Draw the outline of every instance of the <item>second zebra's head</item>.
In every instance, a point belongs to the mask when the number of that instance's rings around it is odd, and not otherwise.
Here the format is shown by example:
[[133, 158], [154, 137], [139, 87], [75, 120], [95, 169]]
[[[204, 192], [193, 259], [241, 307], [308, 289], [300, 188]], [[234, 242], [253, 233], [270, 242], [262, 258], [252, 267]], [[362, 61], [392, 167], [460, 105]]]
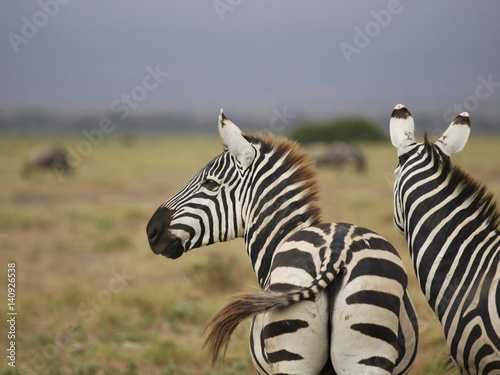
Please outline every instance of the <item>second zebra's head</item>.
[[257, 149], [246, 137], [234, 123], [227, 119], [221, 109], [218, 123], [219, 131], [225, 150], [197, 173], [188, 184], [158, 208], [149, 221], [146, 229], [150, 247], [155, 254], [160, 254], [173, 259], [180, 257], [186, 251], [216, 242], [225, 241], [242, 236], [243, 231], [242, 214], [236, 211], [242, 206], [243, 182], [252, 168], [252, 163], [256, 157]]
[[404, 234], [405, 224], [404, 204], [410, 193], [420, 185], [420, 181], [430, 176], [437, 171], [442, 171], [450, 166], [450, 156], [461, 151], [467, 142], [470, 134], [470, 121], [468, 113], [464, 112], [456, 116], [440, 138], [434, 143], [429, 141], [426, 134], [424, 143], [416, 143], [414, 136], [414, 120], [408, 109], [403, 104], [398, 104], [392, 112], [390, 122], [390, 135], [393, 146], [397, 148], [397, 153], [399, 162], [395, 172], [394, 195], [394, 221], [396, 228]]

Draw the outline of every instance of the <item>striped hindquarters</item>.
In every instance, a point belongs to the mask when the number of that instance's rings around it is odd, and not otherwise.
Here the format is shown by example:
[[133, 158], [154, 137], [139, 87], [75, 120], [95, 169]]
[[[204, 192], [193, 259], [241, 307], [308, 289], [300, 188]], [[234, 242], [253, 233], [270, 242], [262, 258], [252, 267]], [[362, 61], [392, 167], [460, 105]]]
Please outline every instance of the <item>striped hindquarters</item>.
[[[221, 349], [225, 348], [234, 329], [245, 318], [271, 311], [281, 311], [300, 301], [316, 301], [319, 295], [328, 287], [330, 302], [324, 305], [326, 320], [330, 316], [331, 332], [327, 334], [331, 343], [318, 351], [330, 346], [331, 356], [330, 362], [337, 369], [345, 368], [360, 373], [370, 368], [383, 372], [403, 374], [408, 372], [416, 355], [418, 336], [418, 325], [414, 309], [406, 289], [407, 277], [402, 262], [394, 248], [383, 238], [369, 230], [348, 224], [338, 223], [312, 226], [295, 233], [278, 249], [274, 257], [268, 289], [244, 294], [218, 312], [207, 327], [207, 344], [214, 362]], [[260, 364], [286, 361], [298, 364], [301, 358], [306, 358], [298, 345], [295, 350], [290, 333], [311, 329], [314, 319], [310, 313], [295, 308], [292, 316], [260, 320], [261, 334], [253, 334], [251, 343], [253, 356]], [[279, 340], [280, 335], [289, 342], [290, 347], [284, 350], [263, 354], [266, 340]]]
[[418, 322], [414, 308], [407, 291], [407, 276], [402, 261], [393, 246], [383, 238], [371, 231], [360, 227], [350, 226], [346, 240], [350, 253], [345, 265], [346, 271], [344, 284], [335, 301], [334, 322], [344, 321], [349, 327], [348, 335], [352, 344], [345, 344], [346, 340], [342, 339], [345, 352], [354, 351], [361, 342], [364, 346], [364, 357], [359, 360], [360, 364], [394, 373], [403, 374], [408, 372], [416, 356], [418, 337]]

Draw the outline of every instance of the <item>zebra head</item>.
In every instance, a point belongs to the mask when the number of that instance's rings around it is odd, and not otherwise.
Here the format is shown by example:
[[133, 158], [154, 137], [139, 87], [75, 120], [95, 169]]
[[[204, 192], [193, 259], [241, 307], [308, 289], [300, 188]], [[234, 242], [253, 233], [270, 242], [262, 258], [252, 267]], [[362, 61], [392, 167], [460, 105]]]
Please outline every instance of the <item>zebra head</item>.
[[403, 104], [398, 104], [394, 109], [391, 115], [390, 124], [390, 135], [393, 146], [397, 148], [399, 163], [395, 171], [394, 194], [394, 222], [396, 227], [400, 232], [404, 233], [405, 223], [404, 211], [403, 206], [405, 197], [402, 196], [402, 183], [416, 183], [409, 177], [414, 173], [416, 168], [438, 164], [448, 163], [450, 156], [461, 151], [464, 147], [468, 139], [470, 132], [470, 121], [468, 113], [464, 112], [456, 116], [441, 137], [435, 143], [431, 143], [428, 139], [426, 133], [424, 143], [416, 143], [414, 136], [414, 120], [409, 110]]
[[179, 257], [185, 252], [189, 250], [221, 241], [226, 241], [242, 236], [243, 230], [241, 207], [243, 203], [242, 194], [242, 183], [245, 179], [256, 154], [256, 148], [245, 137], [237, 126], [225, 117], [222, 109], [219, 118], [219, 131], [226, 150], [215, 158], [197, 173], [189, 183], [172, 197], [160, 206], [153, 215], [147, 225], [147, 233], [150, 246], [153, 252], [174, 259]]

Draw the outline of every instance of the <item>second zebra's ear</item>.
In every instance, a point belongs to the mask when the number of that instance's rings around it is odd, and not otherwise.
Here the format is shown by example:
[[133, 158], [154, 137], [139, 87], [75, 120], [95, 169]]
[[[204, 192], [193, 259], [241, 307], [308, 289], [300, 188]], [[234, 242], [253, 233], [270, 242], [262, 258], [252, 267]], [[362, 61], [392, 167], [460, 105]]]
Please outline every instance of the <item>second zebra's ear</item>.
[[250, 142], [243, 136], [241, 131], [234, 123], [227, 119], [221, 109], [219, 117], [219, 132], [223, 142], [227, 147], [229, 152], [238, 162], [243, 170], [247, 169], [254, 159], [256, 151]]
[[446, 155], [450, 156], [461, 151], [464, 147], [468, 140], [470, 133], [470, 127], [471, 125], [469, 116], [467, 112], [463, 112], [454, 118], [450, 125], [440, 138], [435, 143]]
[[403, 104], [398, 104], [392, 112], [390, 122], [390, 136], [393, 146], [398, 149], [398, 157], [406, 153], [409, 146], [415, 143], [414, 136], [414, 121], [412, 116], [408, 109]]

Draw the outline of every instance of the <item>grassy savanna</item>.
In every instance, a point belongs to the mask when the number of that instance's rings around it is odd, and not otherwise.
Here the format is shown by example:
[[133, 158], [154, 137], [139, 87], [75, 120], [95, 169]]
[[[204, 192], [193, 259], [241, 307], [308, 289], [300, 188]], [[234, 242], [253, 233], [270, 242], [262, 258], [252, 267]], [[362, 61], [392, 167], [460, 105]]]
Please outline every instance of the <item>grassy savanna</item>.
[[[16, 369], [9, 368], [5, 354], [0, 359], [0, 374], [69, 374], [74, 375], [109, 374], [127, 375], [142, 374], [160, 375], [175, 374], [239, 374], [254, 373], [247, 347], [248, 322], [238, 329], [229, 347], [225, 361], [212, 371], [203, 344], [203, 327], [215, 311], [229, 301], [232, 293], [257, 285], [241, 240], [194, 250], [176, 260], [169, 260], [151, 253], [145, 234], [145, 225], [158, 205], [178, 190], [204, 165], [222, 150], [216, 137], [166, 137], [140, 138], [129, 144], [114, 138], [106, 139], [80, 160], [75, 174], [60, 179], [52, 172], [40, 172], [25, 180], [19, 174], [22, 156], [34, 146], [54, 143], [75, 149], [82, 139], [0, 138], [0, 223], [1, 311], [4, 318], [7, 312], [6, 273], [8, 262], [16, 262], [16, 320]], [[387, 142], [362, 144], [368, 159], [368, 170], [365, 174], [320, 169], [319, 176], [324, 221], [346, 221], [373, 229], [391, 241], [400, 252], [410, 276], [410, 290], [417, 307], [421, 327], [420, 346], [412, 374], [438, 374], [442, 363], [447, 357], [440, 325], [428, 307], [417, 285], [403, 237], [397, 233], [392, 224], [392, 173], [397, 161], [395, 149]], [[498, 195], [500, 190], [499, 138], [473, 138], [462, 152], [452, 159]], [[6, 321], [2, 318], [0, 342], [2, 353], [6, 352]]]

